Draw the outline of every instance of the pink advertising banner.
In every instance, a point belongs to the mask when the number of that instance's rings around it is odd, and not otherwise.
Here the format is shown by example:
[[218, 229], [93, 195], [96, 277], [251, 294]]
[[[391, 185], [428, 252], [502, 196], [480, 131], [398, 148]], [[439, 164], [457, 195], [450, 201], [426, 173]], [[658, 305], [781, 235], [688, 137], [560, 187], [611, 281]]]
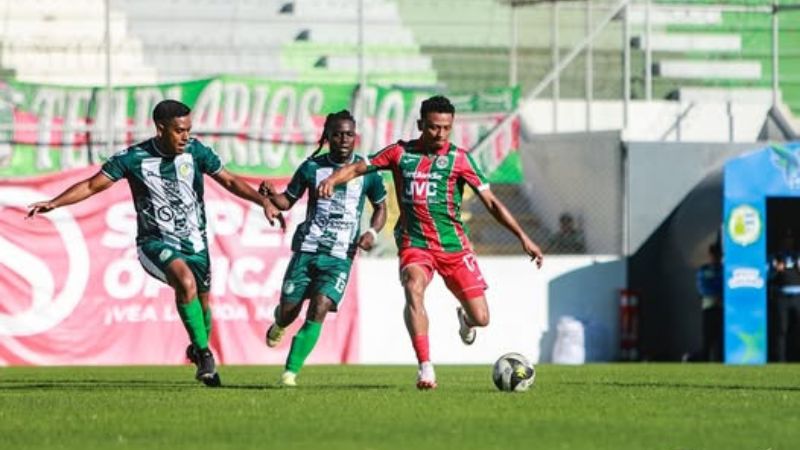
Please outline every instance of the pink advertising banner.
[[[97, 172], [96, 166], [36, 178], [0, 180], [0, 365], [78, 365], [183, 364], [188, 338], [176, 312], [172, 289], [147, 275], [138, 263], [135, 245], [136, 219], [127, 184], [124, 180], [86, 201], [25, 221], [26, 205], [56, 195], [70, 185]], [[291, 255], [290, 244], [293, 231], [305, 214], [305, 201], [297, 203], [287, 217], [287, 233], [268, 224], [261, 209], [230, 194], [207, 176], [205, 196], [212, 270], [211, 302], [214, 320], [211, 347], [222, 364], [283, 364], [292, 339], [285, 339], [277, 349], [266, 348], [264, 333], [273, 320], [273, 309], [278, 303], [283, 275]], [[358, 300], [355, 265], [340, 312], [328, 315], [318, 344], [308, 363], [345, 363], [357, 361]], [[304, 312], [287, 334], [291, 337], [303, 322]], [[259, 179], [247, 179], [255, 186]]]

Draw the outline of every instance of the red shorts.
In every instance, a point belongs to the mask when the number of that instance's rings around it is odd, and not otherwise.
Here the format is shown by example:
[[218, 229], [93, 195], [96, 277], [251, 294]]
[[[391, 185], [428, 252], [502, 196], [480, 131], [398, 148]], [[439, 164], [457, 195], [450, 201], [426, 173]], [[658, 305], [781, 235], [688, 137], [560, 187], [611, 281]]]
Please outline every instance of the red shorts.
[[425, 270], [429, 283], [432, 279], [434, 270], [441, 275], [447, 287], [459, 300], [464, 301], [482, 296], [484, 292], [488, 287], [480, 271], [475, 254], [469, 250], [453, 253], [413, 247], [399, 250], [401, 276], [406, 267], [416, 264]]

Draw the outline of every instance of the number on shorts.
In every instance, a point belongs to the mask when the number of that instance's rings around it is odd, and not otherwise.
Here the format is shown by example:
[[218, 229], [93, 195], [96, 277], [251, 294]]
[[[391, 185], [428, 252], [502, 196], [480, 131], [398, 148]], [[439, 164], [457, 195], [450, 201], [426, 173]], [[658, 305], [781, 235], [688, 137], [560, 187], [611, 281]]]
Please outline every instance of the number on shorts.
[[462, 259], [464, 263], [470, 272], [474, 272], [477, 265], [475, 255], [471, 253], [464, 255]]
[[334, 287], [337, 292], [342, 293], [343, 293], [344, 290], [346, 286], [347, 280], [347, 274], [343, 272], [342, 271], [337, 279]]

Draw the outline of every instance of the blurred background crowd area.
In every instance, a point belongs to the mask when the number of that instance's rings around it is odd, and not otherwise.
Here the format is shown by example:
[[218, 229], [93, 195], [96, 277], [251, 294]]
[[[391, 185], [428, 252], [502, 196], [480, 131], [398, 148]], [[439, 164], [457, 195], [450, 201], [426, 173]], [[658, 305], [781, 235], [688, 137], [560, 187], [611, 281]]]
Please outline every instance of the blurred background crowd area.
[[[252, 175], [286, 177], [314, 147], [326, 113], [346, 107], [356, 112], [361, 132], [379, 137], [361, 140], [364, 154], [394, 140], [414, 138], [417, 103], [432, 92], [452, 96], [465, 126], [455, 131], [457, 143], [475, 152], [500, 197], [547, 253], [631, 255], [678, 201], [651, 207], [647, 221], [636, 216], [637, 187], [635, 159], [630, 157], [630, 145], [645, 143], [648, 149], [671, 152], [688, 165], [703, 164], [703, 175], [722, 163], [700, 151], [710, 145], [749, 144], [771, 140], [791, 140], [800, 126], [800, 12], [793, 2], [677, 0], [567, 1], [476, 0], [94, 0], [18, 2], [0, 0], [0, 72], [5, 81], [0, 98], [0, 175], [25, 176], [95, 163], [119, 147], [151, 132], [147, 117], [155, 98], [177, 95], [195, 108], [197, 136], [212, 143], [237, 171]], [[516, 239], [493, 221], [474, 196], [467, 196], [463, 211], [479, 254], [512, 254], [520, 251]], [[390, 238], [380, 254], [394, 254]], [[266, 165], [280, 158], [277, 173]]]

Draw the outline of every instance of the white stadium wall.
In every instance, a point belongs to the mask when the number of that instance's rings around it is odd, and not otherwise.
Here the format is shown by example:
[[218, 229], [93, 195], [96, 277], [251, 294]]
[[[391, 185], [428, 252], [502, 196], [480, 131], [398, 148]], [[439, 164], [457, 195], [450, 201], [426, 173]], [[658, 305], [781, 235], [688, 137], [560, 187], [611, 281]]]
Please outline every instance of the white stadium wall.
[[[488, 328], [479, 330], [476, 342], [471, 346], [462, 345], [457, 332], [458, 326], [455, 310], [458, 304], [437, 275], [427, 292], [426, 305], [430, 320], [431, 356], [435, 363], [456, 364], [489, 364], [504, 352], [515, 351], [523, 354], [535, 362], [550, 362], [555, 338], [555, 326], [561, 316], [573, 316], [584, 322], [587, 346], [586, 357], [588, 362], [616, 360], [619, 339], [618, 324], [618, 290], [626, 285], [625, 263], [615, 256], [547, 256], [541, 271], [524, 257], [479, 257], [481, 270], [490, 287], [487, 292], [490, 308], [491, 322]], [[366, 364], [414, 364], [415, 358], [403, 321], [404, 296], [397, 275], [397, 260], [393, 258], [365, 259], [358, 264], [359, 334], [359, 362]]]

